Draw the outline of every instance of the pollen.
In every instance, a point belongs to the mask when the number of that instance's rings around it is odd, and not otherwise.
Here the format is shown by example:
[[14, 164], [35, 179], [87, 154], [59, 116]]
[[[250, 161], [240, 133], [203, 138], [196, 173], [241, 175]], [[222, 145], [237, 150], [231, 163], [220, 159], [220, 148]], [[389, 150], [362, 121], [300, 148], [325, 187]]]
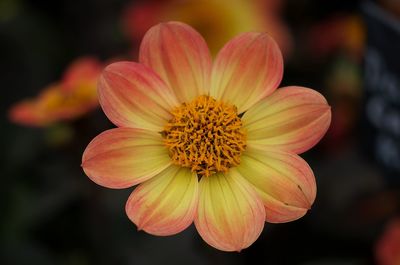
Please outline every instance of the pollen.
[[173, 118], [166, 124], [162, 133], [165, 146], [169, 149], [169, 154], [174, 164], [189, 168], [200, 177], [204, 176], [208, 177], [218, 172], [227, 172], [230, 168], [240, 164], [240, 158], [242, 153], [246, 147], [246, 134], [243, 128], [242, 123], [235, 106], [216, 100], [209, 96], [200, 96], [189, 103], [184, 103], [180, 106], [172, 110]]

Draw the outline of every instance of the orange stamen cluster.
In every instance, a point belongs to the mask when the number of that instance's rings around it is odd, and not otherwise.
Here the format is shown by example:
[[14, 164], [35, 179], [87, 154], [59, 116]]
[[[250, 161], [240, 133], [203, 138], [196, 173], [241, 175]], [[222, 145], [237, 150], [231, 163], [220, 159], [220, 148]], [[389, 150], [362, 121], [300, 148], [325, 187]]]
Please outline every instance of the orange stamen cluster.
[[229, 168], [240, 164], [240, 157], [246, 146], [246, 136], [242, 126], [241, 120], [238, 116], [236, 107], [216, 100], [208, 96], [200, 96], [189, 103], [184, 103], [172, 111], [173, 117], [166, 125], [163, 132], [164, 142], [168, 149], [171, 158], [174, 164], [189, 168], [200, 176], [209, 176], [217, 172], [227, 172]]

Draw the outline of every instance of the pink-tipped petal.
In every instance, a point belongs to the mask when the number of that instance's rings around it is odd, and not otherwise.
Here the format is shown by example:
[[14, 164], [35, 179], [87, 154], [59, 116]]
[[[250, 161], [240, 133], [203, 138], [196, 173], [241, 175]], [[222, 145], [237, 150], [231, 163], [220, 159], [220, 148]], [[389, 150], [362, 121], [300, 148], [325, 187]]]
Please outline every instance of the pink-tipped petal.
[[321, 94], [314, 90], [308, 88], [292, 86], [278, 89], [277, 91], [251, 108], [243, 115], [242, 120], [243, 124], [247, 130], [248, 142], [249, 143], [273, 147], [298, 154], [306, 151], [315, 145], [323, 136], [329, 127], [331, 120], [331, 110], [326, 100]]
[[85, 173], [91, 180], [100, 185], [111, 188], [126, 188], [137, 184], [149, 179], [162, 171], [170, 165], [171, 161], [160, 134], [146, 130], [126, 128], [115, 128], [104, 132], [93, 139], [89, 144], [84, 152], [82, 159], [82, 166]]
[[172, 165], [168, 168], [153, 178], [139, 185], [133, 192], [129, 198], [126, 205], [126, 211], [130, 220], [137, 225], [138, 229], [154, 235], [163, 236], [172, 235], [180, 232], [187, 228], [193, 221], [196, 212], [198, 200], [198, 182], [197, 175], [188, 169]]
[[259, 146], [249, 145], [241, 158], [241, 162], [237, 169], [243, 177], [252, 184], [263, 201], [266, 211], [266, 221], [276, 223], [292, 221], [301, 217], [311, 208], [316, 196], [316, 185], [314, 176], [312, 171], [306, 162], [296, 154], [265, 148], [261, 150]]
[[212, 246], [220, 250], [227, 251], [239, 251], [250, 246], [259, 236], [264, 226], [265, 216], [265, 211], [262, 202], [249, 183], [240, 176], [236, 170], [232, 169], [226, 175], [218, 173], [209, 177], [204, 177], [200, 180], [198, 213], [195, 219], [195, 225], [203, 240]]
[[142, 41], [139, 56], [139, 61], [153, 69], [175, 92], [180, 102], [190, 102], [196, 97], [200, 95], [208, 94], [211, 68], [211, 56], [205, 41], [198, 32], [188, 25], [178, 22], [160, 23], [148, 30]]
[[266, 214], [266, 221], [270, 223], [284, 223], [294, 221], [299, 219], [307, 213], [309, 209], [298, 207], [288, 205], [282, 202], [271, 197], [266, 196], [263, 198]]
[[242, 34], [234, 38], [224, 46], [217, 56], [212, 72], [210, 96], [228, 102], [237, 106], [239, 114], [244, 112], [257, 102], [274, 91], [278, 86], [282, 78], [283, 72], [283, 62], [282, 55], [278, 46], [270, 36], [264, 33], [258, 33], [253, 32]]
[[172, 117], [169, 111], [179, 104], [173, 92], [159, 77], [154, 71], [144, 65], [132, 62], [117, 62], [106, 67], [99, 80], [98, 90], [100, 103], [107, 117], [116, 125], [120, 127], [126, 127], [147, 129], [155, 131], [161, 131], [166, 122]]

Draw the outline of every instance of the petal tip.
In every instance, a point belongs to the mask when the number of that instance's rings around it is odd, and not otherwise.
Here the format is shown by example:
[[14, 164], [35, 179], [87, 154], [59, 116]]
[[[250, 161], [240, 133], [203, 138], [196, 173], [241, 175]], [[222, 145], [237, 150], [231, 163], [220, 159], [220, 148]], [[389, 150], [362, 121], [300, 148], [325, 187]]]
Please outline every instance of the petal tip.
[[[160, 236], [167, 236], [176, 234], [187, 228], [193, 221], [197, 207], [197, 176], [188, 177], [191, 175], [190, 171], [185, 170], [172, 166], [167, 169], [152, 179], [143, 183], [136, 188], [129, 197], [125, 207], [125, 210], [128, 217], [136, 226], [138, 231], [142, 230], [149, 234]], [[186, 190], [181, 188], [186, 186]]]
[[[195, 218], [194, 223], [200, 235], [204, 241], [213, 247], [222, 251], [233, 252], [239, 252], [253, 244], [262, 232], [265, 221], [265, 210], [261, 200], [247, 181], [233, 170], [229, 177], [217, 174], [211, 178], [202, 178], [200, 181], [200, 192], [198, 212]], [[224, 196], [218, 195], [218, 187]]]
[[134, 65], [138, 63], [127, 61], [117, 61], [119, 62], [114, 62], [110, 64], [107, 65], [103, 70], [103, 74], [105, 73], [112, 72], [110, 73], [118, 72], [119, 69], [123, 67], [129, 66], [130, 65]]

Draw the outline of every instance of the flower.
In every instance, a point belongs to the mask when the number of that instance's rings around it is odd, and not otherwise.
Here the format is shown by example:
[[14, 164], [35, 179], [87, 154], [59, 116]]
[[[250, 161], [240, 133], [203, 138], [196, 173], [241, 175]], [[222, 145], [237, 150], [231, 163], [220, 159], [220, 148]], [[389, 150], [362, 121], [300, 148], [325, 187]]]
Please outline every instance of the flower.
[[84, 152], [82, 160], [83, 169], [89, 178], [100, 185], [111, 188], [125, 188], [139, 184], [128, 199], [126, 206], [127, 215], [138, 228], [151, 234], [164, 236], [178, 233], [188, 227], [193, 221], [201, 237], [210, 245], [223, 251], [239, 251], [251, 245], [262, 232], [265, 221], [276, 223], [292, 221], [301, 217], [309, 210], [316, 196], [316, 186], [313, 172], [305, 161], [296, 155], [309, 149], [321, 139], [329, 126], [331, 114], [330, 108], [322, 95], [311, 89], [293, 86], [276, 90], [282, 78], [283, 68], [282, 56], [276, 43], [265, 33], [244, 33], [229, 41], [218, 54], [213, 64], [206, 42], [192, 27], [179, 22], [169, 22], [156, 25], [147, 32], [141, 44], [139, 62], [117, 62], [106, 67], [99, 79], [99, 101], [107, 117], [118, 127], [104, 132], [93, 139]]
[[42, 91], [37, 98], [24, 100], [18, 103], [11, 108], [9, 114], [10, 119], [14, 122], [22, 125], [40, 127], [47, 126], [61, 120], [68, 120], [76, 118], [90, 111], [98, 106], [97, 91], [96, 86], [98, 77], [102, 69], [101, 65], [96, 59], [89, 57], [84, 57], [75, 61], [69, 66], [64, 75], [62, 81], [49, 86]]
[[192, 26], [200, 32], [206, 40], [212, 53], [216, 54], [221, 47], [231, 38], [240, 33], [248, 31], [266, 31], [276, 39], [285, 56], [290, 54], [292, 47], [292, 37], [288, 28], [279, 16], [283, 0], [259, 0], [255, 1], [239, 0], [201, 0], [191, 1], [169, 0], [165, 1], [153, 0], [138, 4], [134, 3], [127, 7], [123, 14], [122, 20], [124, 29], [129, 38], [134, 42], [141, 39], [146, 31], [153, 25], [162, 21], [175, 20], [184, 22]]
[[396, 265], [400, 264], [400, 218], [395, 218], [387, 225], [385, 230], [377, 242], [375, 249], [375, 255], [376, 261], [378, 265]]

